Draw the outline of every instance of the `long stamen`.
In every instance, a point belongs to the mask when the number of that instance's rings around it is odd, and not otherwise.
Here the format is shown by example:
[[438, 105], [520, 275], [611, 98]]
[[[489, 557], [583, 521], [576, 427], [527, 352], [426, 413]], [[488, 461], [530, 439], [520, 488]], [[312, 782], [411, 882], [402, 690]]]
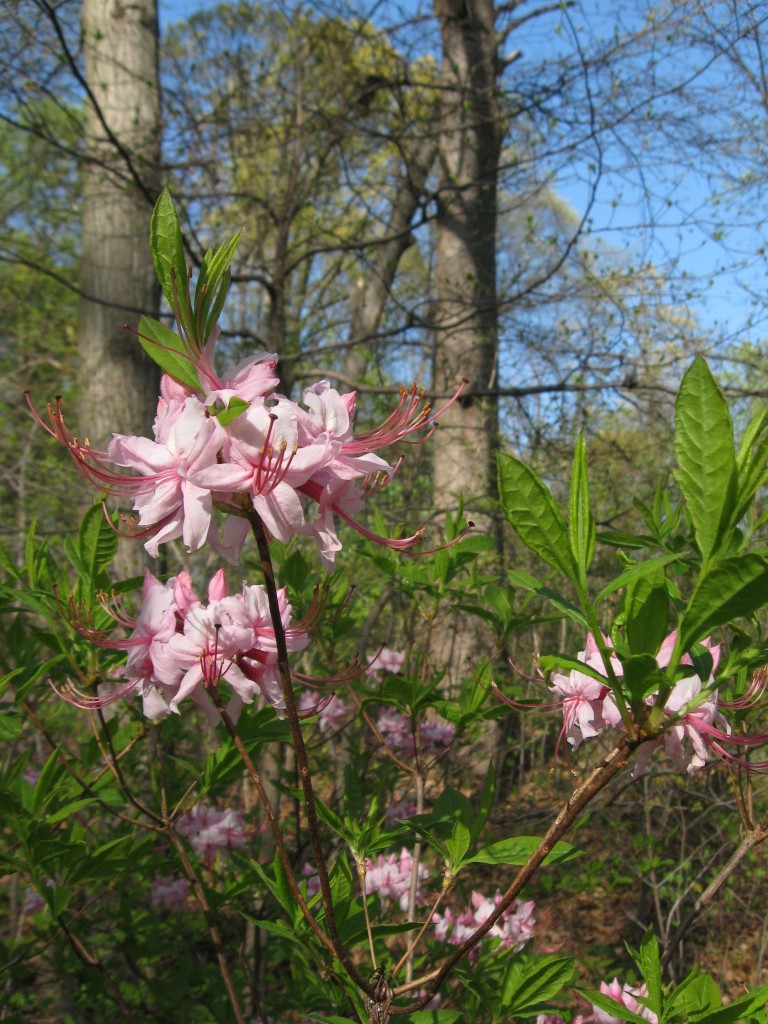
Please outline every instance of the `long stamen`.
[[272, 442], [275, 425], [279, 418], [276, 413], [269, 413], [270, 422], [266, 437], [261, 449], [258, 463], [254, 476], [254, 493], [261, 495], [266, 495], [272, 492], [286, 477], [299, 447], [294, 446], [286, 460], [287, 442], [281, 442], [276, 455]]
[[344, 455], [356, 455], [370, 453], [380, 448], [405, 440], [415, 433], [424, 432], [420, 437], [407, 443], [420, 444], [427, 440], [435, 430], [438, 420], [453, 403], [457, 400], [468, 385], [468, 381], [464, 380], [450, 400], [439, 410], [433, 413], [429, 402], [422, 404], [425, 390], [412, 383], [410, 388], [400, 387], [400, 397], [396, 407], [390, 415], [380, 426], [369, 432], [362, 434], [343, 444], [342, 451]]
[[95, 711], [110, 705], [137, 690], [138, 680], [134, 679], [120, 685], [108, 694], [102, 695], [88, 695], [79, 690], [71, 680], [67, 680], [65, 687], [59, 688], [49, 679], [50, 685], [56, 694], [69, 704], [83, 710]]

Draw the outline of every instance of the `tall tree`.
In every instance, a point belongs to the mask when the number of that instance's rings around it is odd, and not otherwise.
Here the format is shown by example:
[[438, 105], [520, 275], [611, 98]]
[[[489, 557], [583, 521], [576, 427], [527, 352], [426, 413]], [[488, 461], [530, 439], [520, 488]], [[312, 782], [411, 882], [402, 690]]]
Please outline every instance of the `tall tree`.
[[436, 390], [449, 393], [465, 377], [470, 387], [443, 419], [434, 450], [434, 492], [438, 507], [453, 507], [462, 493], [471, 507], [490, 493], [491, 454], [496, 444], [496, 402], [489, 396], [497, 380], [498, 310], [496, 279], [498, 184], [503, 132], [499, 106], [498, 70], [500, 66], [493, 0], [436, 0], [435, 9], [441, 32], [440, 107], [435, 260], [434, 369]]
[[156, 369], [124, 325], [136, 326], [142, 314], [156, 315], [160, 295], [147, 249], [151, 209], [159, 190], [160, 122], [158, 63], [158, 25], [156, 0], [137, 0], [129, 5], [116, 0], [83, 0], [82, 19], [87, 105], [85, 145], [80, 314], [78, 328], [80, 401], [79, 429], [87, 431], [94, 445], [103, 445], [111, 431], [143, 433], [152, 421], [157, 393]]

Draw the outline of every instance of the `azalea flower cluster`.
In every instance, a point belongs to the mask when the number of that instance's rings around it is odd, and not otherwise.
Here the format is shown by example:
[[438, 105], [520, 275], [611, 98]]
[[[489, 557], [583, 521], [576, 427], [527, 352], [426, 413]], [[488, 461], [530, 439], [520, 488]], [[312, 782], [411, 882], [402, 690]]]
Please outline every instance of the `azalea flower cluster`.
[[[235, 564], [250, 528], [247, 513], [252, 507], [273, 537], [286, 542], [296, 535], [314, 536], [325, 568], [331, 571], [340, 545], [336, 530], [337, 517], [369, 538], [394, 549], [408, 550], [420, 540], [423, 531], [395, 541], [373, 535], [354, 519], [366, 499], [391, 480], [396, 468], [375, 452], [404, 439], [426, 440], [437, 421], [419, 388], [401, 389], [400, 400], [390, 417], [374, 431], [355, 436], [356, 393], [341, 394], [324, 379], [304, 390], [302, 405], [273, 392], [278, 383], [275, 354], [260, 353], [221, 378], [215, 373], [215, 332], [201, 353], [186, 355], [196, 370], [200, 388], [195, 390], [164, 373], [153, 428], [154, 438], [114, 434], [105, 451], [96, 450], [70, 433], [65, 424], [60, 401], [48, 409], [50, 426], [32, 409], [40, 424], [67, 447], [81, 473], [103, 492], [132, 501], [139, 518], [134, 535], [145, 537], [148, 554], [157, 557], [159, 545], [181, 537], [190, 552], [208, 543]], [[214, 505], [229, 513], [220, 535], [213, 520]]]
[[[393, 853], [386, 857], [380, 854], [375, 862], [366, 857], [365, 894], [379, 893], [383, 907], [389, 899], [397, 901], [401, 910], [405, 912], [408, 908], [414, 864], [411, 853], [404, 847], [399, 855]], [[416, 875], [416, 903], [426, 902], [419, 884], [426, 881], [429, 876], [423, 864], [419, 863]]]
[[350, 706], [335, 695], [318, 700], [311, 691], [305, 690], [300, 695], [297, 707], [300, 713], [317, 716], [317, 724], [322, 734], [336, 734], [351, 717], [351, 711]]
[[373, 678], [390, 673], [395, 674], [400, 673], [403, 668], [406, 656], [405, 652], [389, 648], [385, 646], [380, 649], [377, 653], [369, 658], [366, 670], [366, 676]]
[[[663, 735], [640, 745], [635, 772], [643, 769], [654, 751], [662, 746], [678, 770], [693, 773], [705, 768], [711, 756], [737, 761], [722, 745], [731, 742], [749, 745], [765, 742], [765, 738], [733, 737], [731, 727], [718, 708], [745, 707], [760, 695], [755, 692], [747, 697], [747, 703], [719, 702], [714, 677], [720, 660], [720, 646], [707, 639], [702, 643], [711, 656], [712, 668], [709, 677], [703, 681], [693, 669], [693, 661], [687, 653], [681, 660], [681, 664], [692, 668], [692, 672], [676, 682], [664, 704], [664, 712], [670, 722]], [[621, 716], [611, 689], [600, 680], [574, 669], [567, 674], [554, 672], [551, 678], [551, 692], [556, 695], [563, 714], [562, 736], [576, 750], [583, 740], [594, 738], [608, 727], [621, 727]], [[605, 676], [606, 666], [595, 639], [590, 633], [585, 649], [578, 654], [578, 660]], [[674, 631], [663, 642], [656, 656], [659, 669], [668, 666], [678, 637]], [[622, 664], [615, 654], [610, 654], [610, 662], [613, 675], [619, 679], [623, 676]], [[645, 700], [650, 706], [655, 702], [658, 694], [652, 693]], [[611, 648], [610, 639], [603, 637], [604, 647]]]
[[[390, 707], [380, 710], [376, 720], [376, 726], [384, 741], [394, 754], [410, 759], [415, 756], [415, 742], [414, 729], [410, 716]], [[440, 753], [452, 742], [455, 735], [455, 725], [443, 720], [422, 720], [418, 725], [419, 750], [422, 755], [432, 755]]]
[[246, 841], [246, 831], [241, 812], [232, 809], [220, 810], [204, 804], [196, 804], [192, 809], [181, 817], [176, 825], [177, 831], [189, 841], [196, 855], [209, 866], [213, 864], [219, 852], [231, 848], [244, 848]]
[[[438, 940], [454, 945], [460, 945], [474, 933], [478, 927], [485, 923], [501, 901], [502, 895], [498, 890], [492, 900], [478, 891], [473, 891], [470, 898], [470, 906], [456, 918], [448, 907], [443, 914], [438, 913], [434, 914], [435, 935]], [[533, 937], [535, 924], [533, 915], [536, 904], [532, 901], [516, 901], [505, 910], [502, 916], [492, 927], [486, 935], [490, 938], [498, 938], [500, 948], [520, 949]]]
[[153, 881], [150, 893], [150, 903], [153, 908], [164, 908], [173, 912], [177, 912], [186, 909], [189, 892], [189, 882], [185, 879], [172, 876], [157, 876]]
[[[127, 638], [115, 638], [112, 629], [98, 630], [71, 605], [70, 616], [73, 626], [96, 645], [130, 652], [121, 673], [128, 678], [105, 694], [85, 695], [71, 687], [62, 696], [74, 705], [91, 711], [135, 692], [142, 697], [144, 714], [152, 720], [179, 711], [179, 704], [187, 697], [214, 716], [215, 712], [204, 687], [226, 679], [233, 693], [228, 710], [233, 717], [259, 693], [283, 716], [285, 705], [278, 672], [276, 640], [265, 588], [259, 585], [243, 586], [242, 594], [228, 595], [223, 570], [218, 570], [209, 583], [207, 605], [198, 598], [185, 571], [163, 583], [147, 571], [144, 580], [141, 609], [135, 620], [118, 608], [107, 606], [117, 626], [132, 630]], [[291, 608], [282, 589], [277, 595], [288, 651], [302, 651], [309, 642], [307, 631], [300, 625], [291, 625]]]

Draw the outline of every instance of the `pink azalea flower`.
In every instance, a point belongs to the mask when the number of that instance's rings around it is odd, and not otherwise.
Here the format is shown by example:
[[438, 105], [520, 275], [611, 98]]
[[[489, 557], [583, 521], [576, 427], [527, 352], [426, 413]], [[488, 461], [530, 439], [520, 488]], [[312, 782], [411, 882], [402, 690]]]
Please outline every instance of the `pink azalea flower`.
[[[375, 864], [370, 858], [366, 858], [365, 894], [378, 893], [384, 906], [389, 898], [398, 901], [401, 910], [406, 911], [408, 907], [413, 867], [412, 854], [404, 847], [399, 856], [393, 853], [387, 857], [379, 855]], [[430, 876], [421, 861], [418, 866], [416, 900], [419, 904], [425, 902], [421, 889], [420, 884]]]
[[197, 550], [205, 543], [211, 525], [212, 503], [210, 492], [194, 483], [191, 478], [203, 468], [216, 464], [217, 454], [225, 439], [225, 432], [216, 419], [208, 414], [204, 405], [194, 396], [189, 396], [179, 407], [168, 428], [159, 431], [157, 440], [115, 434], [107, 449], [107, 456], [115, 464], [140, 473], [139, 482], [120, 485], [135, 493], [134, 508], [139, 514], [139, 527], [152, 529], [152, 535], [145, 545], [148, 552], [156, 558], [159, 544], [181, 536], [190, 551]]
[[[68, 449], [81, 473], [100, 490], [133, 501], [138, 517], [138, 536], [145, 537], [147, 552], [156, 557], [160, 544], [181, 537], [191, 552], [207, 542], [235, 562], [250, 527], [241, 515], [229, 516], [220, 539], [212, 521], [213, 506], [237, 505], [240, 513], [243, 496], [249, 498], [271, 535], [284, 542], [297, 535], [314, 535], [324, 567], [331, 571], [340, 545], [335, 526], [340, 519], [374, 542], [396, 550], [409, 551], [421, 540], [423, 529], [407, 537], [391, 539], [374, 535], [355, 519], [364, 502], [389, 481], [397, 469], [375, 452], [399, 442], [419, 443], [431, 435], [440, 415], [460, 396], [464, 383], [443, 409], [433, 412], [418, 388], [402, 389], [396, 409], [378, 428], [354, 437], [355, 394], [341, 395], [324, 380], [306, 389], [303, 408], [283, 397], [267, 398], [277, 382], [274, 354], [262, 353], [220, 378], [214, 367], [216, 331], [201, 350], [199, 340], [183, 338], [187, 357], [198, 371], [199, 393], [163, 374], [153, 431], [155, 439], [115, 434], [105, 453], [77, 440], [65, 425], [60, 399], [49, 411], [49, 426], [30, 405], [36, 420]], [[249, 404], [223, 426], [215, 412], [229, 407], [233, 398]]]
[[186, 909], [189, 890], [189, 883], [187, 879], [170, 876], [158, 876], [153, 881], [150, 894], [150, 905], [156, 908], [166, 908], [172, 911], [177, 912]]
[[[768, 762], [749, 762], [730, 753], [728, 746], [756, 747], [768, 743], [768, 733], [755, 736], [734, 735], [730, 726], [718, 707], [718, 696], [714, 676], [719, 663], [721, 646], [706, 638], [701, 644], [711, 653], [712, 669], [707, 680], [691, 675], [677, 681], [666, 699], [664, 713], [669, 722], [663, 735], [640, 745], [634, 774], [643, 769], [654, 751], [663, 747], [678, 770], [694, 773], [704, 768], [713, 755], [753, 771], [768, 772]], [[563, 716], [562, 736], [576, 749], [582, 741], [598, 735], [606, 726], [621, 727], [621, 719], [616, 702], [608, 685], [574, 669], [569, 673], [552, 673], [550, 691], [559, 695]], [[720, 701], [720, 707], [743, 710], [761, 701], [768, 678], [755, 677], [747, 696], [731, 705]], [[605, 666], [594, 639], [590, 634], [585, 650], [578, 654], [578, 660], [605, 675]], [[660, 670], [669, 665], [677, 640], [677, 632], [672, 632], [662, 642], [656, 657]], [[611, 666], [615, 677], [620, 680], [623, 674], [622, 667], [615, 655], [611, 654]], [[680, 659], [681, 666], [693, 666], [693, 658], [686, 652]], [[657, 699], [657, 694], [651, 693], [645, 700], [650, 707]], [[610, 647], [610, 639], [604, 638], [605, 644]]]
[[[146, 572], [141, 610], [137, 620], [113, 609], [116, 625], [133, 630], [128, 638], [114, 638], [109, 631], [96, 630], [71, 608], [70, 624], [97, 645], [130, 651], [124, 670], [127, 680], [106, 694], [87, 696], [70, 687], [62, 696], [75, 706], [93, 710], [135, 692], [143, 697], [146, 717], [155, 718], [178, 711], [178, 706], [187, 696], [209, 712], [213, 710], [204, 688], [225, 679], [234, 693], [228, 711], [234, 716], [259, 693], [282, 715], [285, 707], [277, 665], [277, 648], [265, 588], [244, 585], [241, 595], [227, 596], [225, 577], [220, 569], [209, 582], [207, 606], [198, 600], [185, 572], [163, 584]], [[284, 590], [278, 591], [278, 603], [289, 652], [303, 651], [309, 641], [306, 630], [291, 624], [291, 609]]]
[[[393, 753], [408, 758], [414, 758], [416, 749], [413, 726], [409, 716], [390, 707], [380, 710], [376, 720], [376, 726], [384, 741]], [[419, 749], [422, 755], [433, 755], [443, 752], [452, 741], [455, 734], [455, 726], [451, 723], [442, 720], [424, 721], [420, 722], [418, 727]]]
[[21, 902], [20, 911], [22, 915], [27, 916], [39, 913], [45, 910], [47, 905], [42, 896], [35, 889], [27, 888]]
[[[655, 1013], [637, 999], [647, 997], [647, 988], [644, 983], [638, 988], [634, 988], [626, 984], [621, 987], [616, 977], [610, 984], [601, 982], [599, 991], [630, 1012], [644, 1018], [652, 1024], [657, 1024], [658, 1019]], [[597, 1007], [593, 1007], [592, 1020], [599, 1024], [620, 1024], [625, 1018], [620, 1015], [615, 1016]]]
[[[440, 941], [446, 941], [453, 945], [461, 945], [489, 918], [501, 901], [501, 892], [497, 891], [493, 899], [489, 899], [479, 892], [473, 891], [470, 898], [470, 907], [456, 919], [448, 907], [442, 914], [434, 914], [435, 936]], [[500, 939], [499, 948], [519, 949], [533, 937], [535, 923], [533, 917], [535, 906], [534, 901], [516, 901], [504, 911], [502, 916], [487, 933], [487, 937]]]
[[366, 673], [367, 677], [374, 677], [379, 674], [389, 673], [394, 674], [398, 674], [402, 669], [405, 662], [405, 652], [386, 647], [382, 647], [377, 653], [369, 658]]
[[311, 691], [304, 691], [299, 698], [298, 710], [317, 716], [317, 724], [322, 734], [334, 734], [338, 733], [351, 716], [349, 705], [334, 695], [318, 699]]
[[210, 866], [220, 852], [230, 848], [244, 848], [246, 841], [246, 832], [241, 813], [233, 809], [221, 811], [204, 804], [196, 804], [193, 808], [179, 819], [176, 825], [177, 831], [187, 839], [198, 857]]
[[[564, 723], [561, 735], [576, 750], [583, 740], [597, 736], [607, 724], [613, 724], [615, 705], [611, 701], [606, 709], [606, 699], [610, 697], [610, 690], [606, 683], [573, 669], [568, 675], [556, 672], [551, 675], [551, 692], [561, 696]], [[585, 650], [578, 653], [577, 659], [606, 676], [605, 665], [593, 636], [589, 633]], [[616, 676], [622, 675], [622, 667], [615, 656], [611, 656], [611, 666]], [[603, 638], [608, 647], [610, 642], [607, 638]]]

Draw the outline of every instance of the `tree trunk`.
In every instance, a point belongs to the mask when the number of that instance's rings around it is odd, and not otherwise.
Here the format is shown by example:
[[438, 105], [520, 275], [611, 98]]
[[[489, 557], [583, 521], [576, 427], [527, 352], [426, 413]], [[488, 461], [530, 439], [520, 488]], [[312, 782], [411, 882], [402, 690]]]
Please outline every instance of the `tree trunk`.
[[[150, 215], [159, 189], [160, 125], [158, 66], [158, 29], [156, 0], [83, 0], [82, 22], [87, 81], [90, 92], [86, 125], [81, 286], [82, 292], [79, 323], [79, 384], [80, 404], [78, 427], [95, 447], [104, 447], [112, 432], [148, 434], [154, 415], [158, 390], [159, 373], [125, 323], [135, 328], [142, 314], [157, 316], [160, 295], [148, 247]], [[125, 575], [140, 571], [144, 555], [138, 542], [123, 546], [116, 568]]]
[[435, 494], [436, 506], [451, 511], [462, 493], [471, 512], [487, 510], [487, 499], [492, 493], [491, 457], [497, 434], [497, 404], [485, 394], [495, 383], [497, 357], [496, 233], [498, 170], [503, 139], [497, 96], [497, 47], [492, 0], [436, 0], [436, 11], [441, 27], [442, 44], [438, 200], [436, 228], [436, 309], [434, 325], [434, 376], [436, 392], [452, 392], [463, 377], [470, 383], [461, 401], [453, 406], [443, 418], [434, 440]]
[[[462, 398], [445, 413], [432, 441], [434, 456], [434, 508], [454, 513], [462, 495], [466, 511], [480, 532], [494, 531], [490, 499], [494, 492], [491, 461], [497, 435], [497, 404], [487, 393], [495, 384], [497, 349], [496, 237], [498, 171], [502, 141], [502, 130], [497, 97], [497, 43], [492, 0], [434, 0], [442, 38], [440, 128], [438, 144], [438, 206], [436, 224], [436, 299], [434, 316], [434, 381], [436, 393], [451, 394], [464, 377], [470, 382]], [[490, 653], [490, 636], [475, 618], [453, 614], [437, 623], [432, 644], [433, 657], [446, 667], [445, 685], [450, 693], [467, 673], [467, 657]], [[492, 730], [487, 730], [486, 756], [492, 756]]]

